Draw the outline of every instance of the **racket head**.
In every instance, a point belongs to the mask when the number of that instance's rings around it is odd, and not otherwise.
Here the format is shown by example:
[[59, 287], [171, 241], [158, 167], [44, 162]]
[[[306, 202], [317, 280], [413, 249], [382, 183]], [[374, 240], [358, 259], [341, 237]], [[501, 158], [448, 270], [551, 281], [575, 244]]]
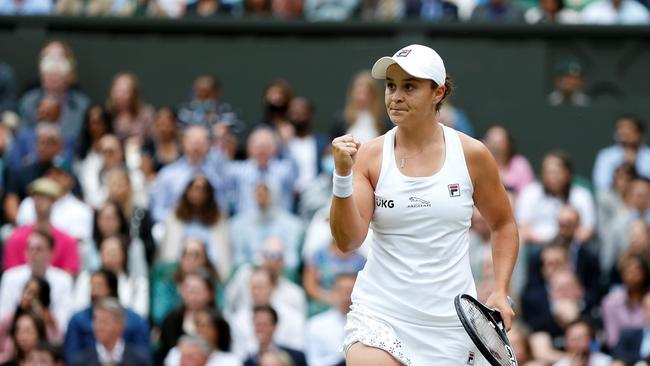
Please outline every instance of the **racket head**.
[[[466, 294], [459, 294], [454, 298], [454, 303], [457, 314], [463, 326], [475, 345], [481, 353], [492, 366], [517, 366], [518, 364], [512, 347], [507, 337], [503, 320], [499, 312], [486, 306], [471, 296]], [[467, 307], [471, 307], [483, 315], [492, 326], [496, 335], [503, 344], [503, 354], [498, 358], [487, 346], [483, 340], [485, 338], [478, 331], [466, 310]]]

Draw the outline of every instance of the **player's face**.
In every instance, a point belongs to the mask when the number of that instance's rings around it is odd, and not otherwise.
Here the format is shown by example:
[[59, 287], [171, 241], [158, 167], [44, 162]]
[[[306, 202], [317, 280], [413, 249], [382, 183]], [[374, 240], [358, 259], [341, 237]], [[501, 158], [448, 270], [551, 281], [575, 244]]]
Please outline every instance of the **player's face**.
[[431, 80], [417, 78], [412, 76], [405, 71], [397, 64], [393, 64], [387, 68], [385, 87], [385, 103], [389, 117], [394, 123], [398, 125], [402, 124], [406, 121], [430, 121], [435, 119], [436, 112], [435, 107], [441, 98], [444, 91], [444, 87], [433, 89]]

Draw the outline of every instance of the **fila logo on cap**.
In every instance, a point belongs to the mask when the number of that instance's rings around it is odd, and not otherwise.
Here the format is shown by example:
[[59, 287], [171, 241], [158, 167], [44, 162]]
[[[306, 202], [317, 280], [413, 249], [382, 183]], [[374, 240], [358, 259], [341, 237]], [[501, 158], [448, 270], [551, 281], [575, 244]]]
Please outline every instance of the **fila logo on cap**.
[[449, 193], [450, 197], [460, 197], [461, 193], [459, 184], [450, 184], [448, 185]]
[[397, 57], [407, 57], [411, 51], [411, 49], [402, 49], [394, 56]]

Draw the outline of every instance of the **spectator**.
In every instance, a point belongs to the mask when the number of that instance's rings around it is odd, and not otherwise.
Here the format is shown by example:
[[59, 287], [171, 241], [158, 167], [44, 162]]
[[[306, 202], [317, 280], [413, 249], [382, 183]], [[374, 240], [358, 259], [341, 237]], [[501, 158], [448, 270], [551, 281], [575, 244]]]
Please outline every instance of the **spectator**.
[[264, 241], [270, 238], [278, 238], [284, 243], [285, 249], [284, 263], [287, 270], [296, 271], [299, 265], [298, 251], [300, 246], [303, 232], [302, 223], [299, 218], [274, 204], [272, 194], [268, 186], [263, 183], [259, 183], [256, 188], [256, 202], [257, 210], [250, 212], [245, 212], [231, 218], [229, 231], [238, 235], [231, 235], [231, 247], [233, 248], [234, 262], [235, 267], [245, 263], [254, 263], [257, 254], [263, 246]]
[[636, 178], [637, 174], [633, 164], [629, 163], [622, 163], [615, 171], [611, 187], [606, 189], [601, 189], [596, 192], [596, 202], [598, 223], [597, 228], [598, 237], [602, 240], [611, 232], [610, 225], [620, 215], [625, 214], [626, 210], [625, 204], [623, 198], [629, 187], [632, 180]]
[[296, 177], [296, 169], [291, 161], [278, 157], [279, 147], [272, 129], [261, 127], [253, 131], [249, 137], [247, 143], [248, 159], [244, 161], [233, 161], [228, 163], [227, 172], [230, 185], [233, 189], [232, 198], [235, 205], [234, 212], [238, 214], [256, 210], [257, 205], [255, 204], [258, 185], [263, 182], [276, 199], [277, 207], [287, 211], [292, 211], [294, 203], [294, 189]]
[[86, 95], [72, 88], [76, 82], [76, 60], [71, 48], [62, 41], [51, 41], [44, 46], [39, 56], [40, 86], [30, 90], [22, 96], [19, 102], [19, 113], [21, 117], [21, 125], [28, 127], [35, 127], [37, 120], [36, 115], [38, 103], [44, 95], [50, 95], [60, 98], [62, 107], [61, 119], [63, 123], [60, 130], [64, 131], [64, 138], [70, 136], [76, 139], [81, 128], [85, 114], [90, 105], [90, 100]]
[[[202, 125], [211, 130], [217, 123], [225, 123], [229, 125], [234, 126], [238, 124], [238, 118], [231, 105], [221, 99], [223, 92], [221, 83], [215, 76], [209, 75], [199, 75], [194, 82], [192, 99], [180, 106], [178, 114], [179, 121], [183, 127], [194, 125]], [[217, 13], [224, 11], [231, 11], [227, 8], [222, 8], [225, 10], [217, 10]], [[225, 4], [220, 4], [217, 9], [222, 9], [221, 5]], [[195, 7], [201, 6], [197, 2]]]
[[594, 185], [597, 190], [607, 190], [612, 188], [615, 171], [622, 163], [629, 163], [633, 165], [639, 175], [650, 178], [650, 148], [645, 143], [645, 125], [643, 121], [636, 117], [628, 116], [622, 116], [617, 119], [615, 134], [615, 144], [600, 150], [597, 155], [594, 165], [593, 172], [593, 181]]
[[85, 170], [100, 171], [102, 163], [100, 141], [103, 136], [113, 133], [112, 127], [111, 118], [107, 111], [100, 105], [97, 104], [90, 107], [87, 112], [79, 135], [79, 140], [77, 146], [76, 158], [74, 167], [77, 175], [80, 177]]
[[536, 361], [532, 353], [530, 342], [530, 335], [526, 327], [521, 322], [515, 322], [510, 330], [507, 334], [515, 354], [518, 365], [525, 366], [545, 366], [546, 364]]
[[475, 137], [474, 128], [468, 118], [464, 111], [457, 107], [446, 101], [444, 105], [440, 107], [438, 121], [444, 125], [452, 128], [469, 136]]
[[526, 187], [517, 198], [515, 212], [519, 226], [519, 231], [523, 241], [529, 243], [542, 244], [551, 241], [557, 234], [558, 230], [557, 219], [560, 208], [564, 205], [568, 205], [574, 208], [579, 212], [580, 220], [580, 225], [575, 234], [575, 239], [579, 241], [587, 241], [593, 236], [595, 223], [595, 209], [593, 199], [589, 190], [572, 182], [573, 176], [573, 166], [569, 156], [565, 153], [560, 151], [554, 151], [547, 154], [542, 161], [541, 176], [541, 182], [535, 182]]
[[197, 272], [187, 274], [184, 278], [180, 288], [182, 300], [182, 304], [166, 316], [161, 325], [162, 330], [160, 340], [160, 345], [156, 355], [157, 363], [162, 363], [168, 353], [177, 343], [181, 336], [186, 335], [197, 335], [197, 328], [195, 320], [197, 312], [206, 307], [215, 308], [215, 285], [209, 273], [205, 271], [195, 271]]
[[[282, 241], [275, 238], [270, 238], [265, 241], [262, 250], [256, 255], [259, 266], [269, 273], [271, 279], [272, 291], [270, 302], [275, 308], [289, 308], [299, 314], [306, 314], [307, 310], [306, 299], [304, 290], [299, 286], [288, 278], [284, 270], [285, 266], [284, 261], [286, 249]], [[251, 294], [249, 290], [250, 279], [252, 274], [255, 270], [254, 266], [244, 265], [238, 268], [233, 277], [226, 287], [224, 312], [227, 316], [231, 316], [239, 309], [247, 307], [252, 303]]]
[[472, 12], [470, 21], [475, 22], [485, 22], [508, 23], [524, 23], [524, 11], [518, 5], [507, 0], [488, 0], [487, 2], [476, 6]]
[[25, 364], [27, 366], [64, 366], [63, 362], [62, 355], [58, 348], [46, 342], [39, 342], [36, 346], [27, 356]]
[[136, 365], [152, 365], [149, 354], [144, 350], [138, 348], [128, 343], [122, 338], [127, 318], [125, 310], [116, 299], [111, 298], [107, 298], [98, 302], [93, 309], [93, 333], [96, 340], [94, 344], [82, 350], [72, 358], [71, 365], [77, 366], [113, 364]]
[[51, 15], [53, 8], [53, 3], [49, 0], [29, 0], [25, 1], [3, 0], [0, 3], [0, 15], [17, 15], [21, 16], [32, 15]]
[[586, 6], [581, 12], [583, 23], [587, 24], [610, 25], [645, 25], [650, 24], [650, 13], [647, 8], [637, 1], [631, 0], [598, 0]]
[[13, 223], [15, 222], [20, 202], [27, 196], [27, 192], [26, 188], [35, 180], [43, 176], [50, 168], [59, 157], [62, 150], [63, 144], [60, 131], [57, 127], [45, 124], [40, 124], [36, 129], [37, 140], [36, 141], [36, 160], [28, 165], [8, 170], [7, 178], [6, 195], [4, 199], [4, 209], [6, 221]]
[[347, 134], [352, 134], [359, 142], [366, 142], [384, 133], [387, 127], [384, 119], [385, 113], [385, 108], [382, 89], [368, 71], [361, 71], [354, 76], [351, 81], [347, 90], [346, 103], [341, 120], [335, 124], [331, 132], [333, 137], [341, 136]]
[[[579, 107], [585, 107], [591, 104], [591, 98], [586, 94], [582, 90], [584, 83], [581, 64], [574, 60], [565, 60], [556, 65], [556, 75], [554, 81], [554, 88], [547, 97], [549, 105], [554, 106], [562, 106], [560, 105]], [[572, 10], [565, 9], [568, 13]], [[554, 1], [552, 0], [543, 0], [546, 1]]]
[[[527, 10], [524, 15], [527, 23], [532, 24], [576, 24], [581, 23], [580, 14], [574, 10], [565, 6], [562, 0], [540, 0], [537, 5]], [[549, 101], [553, 106], [556, 100], [549, 97]], [[570, 101], [576, 102], [575, 97], [568, 99]]]
[[244, 0], [244, 15], [248, 17], [257, 18], [265, 18], [271, 16], [271, 0]]
[[207, 247], [204, 242], [195, 238], [189, 237], [183, 240], [182, 249], [178, 263], [160, 263], [156, 265], [152, 271], [151, 281], [152, 293], [152, 305], [151, 313], [153, 322], [157, 325], [161, 324], [170, 311], [178, 307], [183, 303], [177, 289], [181, 287], [185, 277], [193, 273], [200, 272], [207, 273], [214, 283], [217, 279], [216, 272], [207, 254]]
[[307, 321], [306, 330], [306, 354], [309, 366], [324, 366], [343, 365], [345, 360], [344, 355], [340, 350], [341, 346], [344, 341], [344, 328], [346, 321], [346, 317], [352, 303], [351, 299], [351, 295], [356, 278], [356, 273], [340, 273], [336, 277], [332, 290], [332, 308], [326, 312], [316, 315]]
[[127, 147], [131, 143], [141, 146], [145, 139], [150, 136], [155, 114], [154, 109], [149, 105], [143, 102], [140, 97], [140, 87], [138, 79], [136, 75], [131, 73], [123, 72], [117, 74], [113, 79], [106, 104], [109, 112], [113, 117], [113, 129], [119, 139], [124, 140]]
[[275, 18], [284, 19], [293, 19], [302, 18], [304, 11], [304, 0], [271, 0], [271, 9], [272, 13]]
[[158, 172], [165, 166], [179, 159], [181, 151], [176, 115], [174, 111], [168, 107], [163, 107], [158, 110], [154, 123], [152, 138], [145, 141], [142, 151], [142, 169], [146, 180], [149, 182], [153, 180]]
[[354, 12], [359, 5], [358, 0], [333, 1], [331, 0], [305, 0], [304, 12], [305, 18], [310, 21], [342, 21], [350, 19], [353, 16]]
[[54, 238], [54, 244], [51, 264], [76, 275], [80, 268], [79, 254], [76, 240], [53, 225], [51, 221], [51, 215], [53, 204], [61, 194], [61, 188], [56, 182], [49, 178], [39, 178], [30, 184], [28, 188], [34, 203], [36, 218], [34, 224], [20, 226], [13, 231], [4, 244], [3, 252], [4, 270], [26, 263], [27, 257], [28, 238], [34, 231], [39, 230], [46, 232]]
[[295, 362], [292, 360], [292, 356], [287, 352], [283, 350], [277, 349], [271, 349], [262, 354], [259, 361], [259, 366], [294, 366]]
[[13, 70], [9, 64], [0, 61], [0, 113], [7, 111], [11, 111], [15, 110], [16, 96], [16, 86], [14, 74]]
[[522, 192], [527, 185], [534, 181], [534, 174], [530, 163], [527, 158], [517, 153], [516, 147], [511, 133], [506, 127], [499, 125], [494, 125], [486, 131], [483, 141], [494, 157], [498, 165], [502, 183], [503, 183], [507, 190], [513, 192], [515, 196]]
[[293, 91], [289, 83], [284, 80], [276, 80], [271, 82], [265, 87], [263, 95], [263, 114], [259, 123], [259, 124], [266, 125], [277, 131], [281, 129], [283, 125], [288, 124], [288, 115], [287, 117], [289, 103], [293, 97]]
[[29, 235], [26, 250], [27, 264], [20, 265], [4, 272], [0, 285], [0, 317], [14, 313], [21, 301], [23, 289], [32, 277], [43, 277], [50, 285], [51, 310], [61, 332], [64, 333], [70, 316], [70, 304], [73, 282], [72, 277], [67, 273], [50, 265], [54, 244], [54, 240], [48, 232], [36, 229]]
[[298, 193], [302, 193], [313, 181], [320, 171], [320, 164], [325, 148], [330, 145], [330, 140], [319, 134], [313, 131], [314, 120], [314, 106], [306, 97], [294, 97], [289, 104], [288, 117], [294, 129], [295, 135], [290, 139], [287, 147], [290, 155], [297, 164], [298, 172], [298, 176], [295, 183], [295, 188]]
[[452, 2], [444, 0], [408, 0], [406, 3], [406, 17], [417, 18], [427, 21], [434, 22], [454, 22], [458, 21], [458, 7]]
[[36, 347], [38, 343], [46, 341], [46, 335], [45, 326], [42, 320], [32, 313], [23, 313], [15, 318], [11, 328], [11, 337], [15, 346], [15, 352], [12, 359], [9, 362], [2, 364], [6, 366], [16, 366], [23, 365], [30, 354]]
[[245, 361], [244, 366], [252, 366], [263, 363], [261, 359], [268, 352], [277, 349], [281, 350], [287, 353], [295, 366], [306, 366], [307, 364], [305, 356], [303, 352], [287, 347], [281, 344], [276, 344], [274, 340], [276, 339], [275, 333], [279, 320], [279, 315], [270, 305], [260, 305], [253, 308], [255, 334], [258, 344], [258, 351], [250, 355], [248, 359]]
[[615, 360], [624, 362], [627, 365], [632, 364], [643, 359], [646, 360], [650, 357], [650, 347], [648, 347], [650, 334], [650, 292], [646, 292], [642, 299], [644, 318], [644, 323], [641, 329], [635, 328], [623, 330], [620, 335], [618, 343], [612, 353]]
[[6, 315], [0, 318], [0, 364], [9, 361], [14, 355], [15, 347], [10, 333], [13, 322], [15, 318], [23, 314], [32, 313], [42, 320], [46, 329], [46, 333], [48, 341], [55, 342], [60, 342], [62, 338], [62, 334], [61, 329], [56, 319], [50, 312], [50, 287], [47, 281], [41, 277], [33, 277], [28, 280], [23, 289], [20, 301], [14, 312]]
[[[104, 300], [113, 299], [117, 302], [119, 290], [117, 277], [113, 272], [103, 269], [93, 273], [91, 280], [90, 307], [76, 313], [71, 319], [65, 336], [64, 349], [66, 364], [70, 363], [85, 350], [94, 348], [96, 344], [94, 321], [95, 317], [94, 308]], [[126, 345], [135, 347], [143, 351], [149, 352], [149, 327], [147, 321], [134, 312], [127, 308], [125, 312], [122, 334], [122, 339]]]
[[273, 291], [270, 273], [262, 268], [258, 268], [250, 276], [249, 288], [251, 296], [251, 304], [245, 307], [241, 307], [228, 319], [229, 323], [237, 325], [233, 329], [233, 349], [235, 353], [244, 359], [249, 357], [258, 358], [254, 354], [263, 353], [271, 341], [297, 349], [302, 349], [304, 345], [304, 335], [305, 313], [300, 313], [284, 304], [277, 304], [272, 307], [277, 308], [277, 316], [273, 316], [273, 330], [267, 328], [270, 315], [264, 317], [264, 329], [259, 328], [257, 322], [258, 318], [255, 309], [259, 307], [270, 308]]
[[650, 290], [650, 269], [646, 260], [638, 256], [623, 256], [619, 262], [619, 268], [623, 282], [623, 286], [613, 287], [610, 291], [604, 298], [602, 302], [602, 315], [606, 340], [606, 345], [613, 350], [618, 342], [621, 331], [626, 328], [642, 328], [644, 324], [644, 320], [642, 299], [644, 294]]
[[[103, 239], [100, 245], [100, 254], [101, 268], [109, 270], [118, 276], [118, 297], [122, 306], [129, 308], [142, 317], [147, 319], [149, 312], [149, 280], [147, 276], [140, 274], [130, 274], [127, 267], [128, 261], [128, 244], [125, 237], [121, 236], [110, 236]], [[74, 293], [74, 307], [75, 311], [80, 311], [86, 308], [90, 305], [91, 282], [92, 272], [87, 270], [81, 273], [76, 279]]]
[[[92, 208], [82, 201], [77, 198], [73, 193], [76, 183], [76, 179], [72, 171], [71, 165], [67, 161], [55, 160], [52, 167], [46, 172], [46, 176], [58, 184], [62, 191], [61, 194], [52, 206], [50, 217], [53, 225], [57, 228], [62, 230], [70, 235], [79, 242], [86, 242], [92, 240], [92, 227], [93, 213]], [[33, 225], [37, 220], [35, 204], [33, 197], [26, 197], [21, 203], [19, 207], [16, 222], [19, 226], [28, 225]]]
[[[211, 351], [209, 344], [202, 338], [196, 336], [184, 335], [179, 340], [178, 344], [179, 360], [179, 364], [185, 366], [209, 366], [208, 362]], [[165, 366], [173, 364], [167, 362]]]
[[[206, 365], [209, 366], [241, 366], [242, 362], [238, 357], [229, 352], [231, 343], [230, 328], [228, 324], [216, 309], [205, 308], [198, 311], [195, 315], [195, 321], [197, 329], [197, 334], [206, 342], [210, 350]], [[181, 349], [187, 336], [183, 336], [179, 341], [178, 345], [171, 349], [165, 360], [165, 366], [177, 366], [181, 364]]]
[[319, 164], [319, 173], [314, 179], [304, 190], [301, 194], [298, 204], [297, 212], [303, 221], [307, 223], [311, 221], [314, 216], [320, 209], [330, 206], [332, 195], [332, 177], [334, 170], [334, 158], [331, 150], [331, 146], [327, 146], [323, 152]]
[[209, 259], [216, 264], [221, 278], [225, 280], [229, 278], [232, 264], [232, 255], [230, 249], [226, 216], [222, 214], [214, 196], [214, 190], [207, 178], [202, 175], [196, 175], [188, 184], [184, 191], [174, 212], [169, 214], [165, 222], [165, 233], [158, 251], [160, 260], [168, 262], [177, 258], [181, 250], [182, 237], [194, 236], [206, 239]]
[[155, 222], [163, 222], [172, 208], [176, 206], [184, 190], [195, 175], [202, 174], [207, 177], [211, 185], [215, 190], [215, 194], [222, 210], [228, 213], [228, 195], [222, 171], [223, 165], [223, 157], [220, 153], [210, 149], [209, 131], [204, 126], [192, 126], [185, 129], [183, 136], [183, 157], [161, 169], [151, 189], [150, 204], [150, 211]]
[[595, 366], [610, 366], [613, 359], [609, 356], [597, 351], [593, 351], [592, 344], [595, 338], [595, 331], [592, 325], [586, 320], [579, 319], [568, 324], [565, 331], [566, 355], [560, 360], [553, 365], [556, 366], [584, 365]]
[[124, 153], [123, 145], [115, 135], [107, 134], [99, 139], [99, 144], [101, 156], [101, 165], [87, 167], [87, 169], [81, 172], [80, 181], [84, 195], [84, 201], [91, 205], [92, 207], [97, 208], [101, 207], [105, 202], [107, 198], [107, 184], [106, 173], [114, 168], [121, 168], [125, 166]]

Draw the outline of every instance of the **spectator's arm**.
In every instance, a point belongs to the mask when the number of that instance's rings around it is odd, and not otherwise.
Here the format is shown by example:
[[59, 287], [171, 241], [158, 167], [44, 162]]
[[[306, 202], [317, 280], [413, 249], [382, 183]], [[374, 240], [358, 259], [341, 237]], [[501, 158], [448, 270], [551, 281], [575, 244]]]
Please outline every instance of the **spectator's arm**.
[[20, 202], [19, 196], [15, 193], [10, 193], [8, 192], [5, 197], [3, 207], [4, 205], [5, 220], [10, 223], [15, 223], [17, 218], [18, 210]]

